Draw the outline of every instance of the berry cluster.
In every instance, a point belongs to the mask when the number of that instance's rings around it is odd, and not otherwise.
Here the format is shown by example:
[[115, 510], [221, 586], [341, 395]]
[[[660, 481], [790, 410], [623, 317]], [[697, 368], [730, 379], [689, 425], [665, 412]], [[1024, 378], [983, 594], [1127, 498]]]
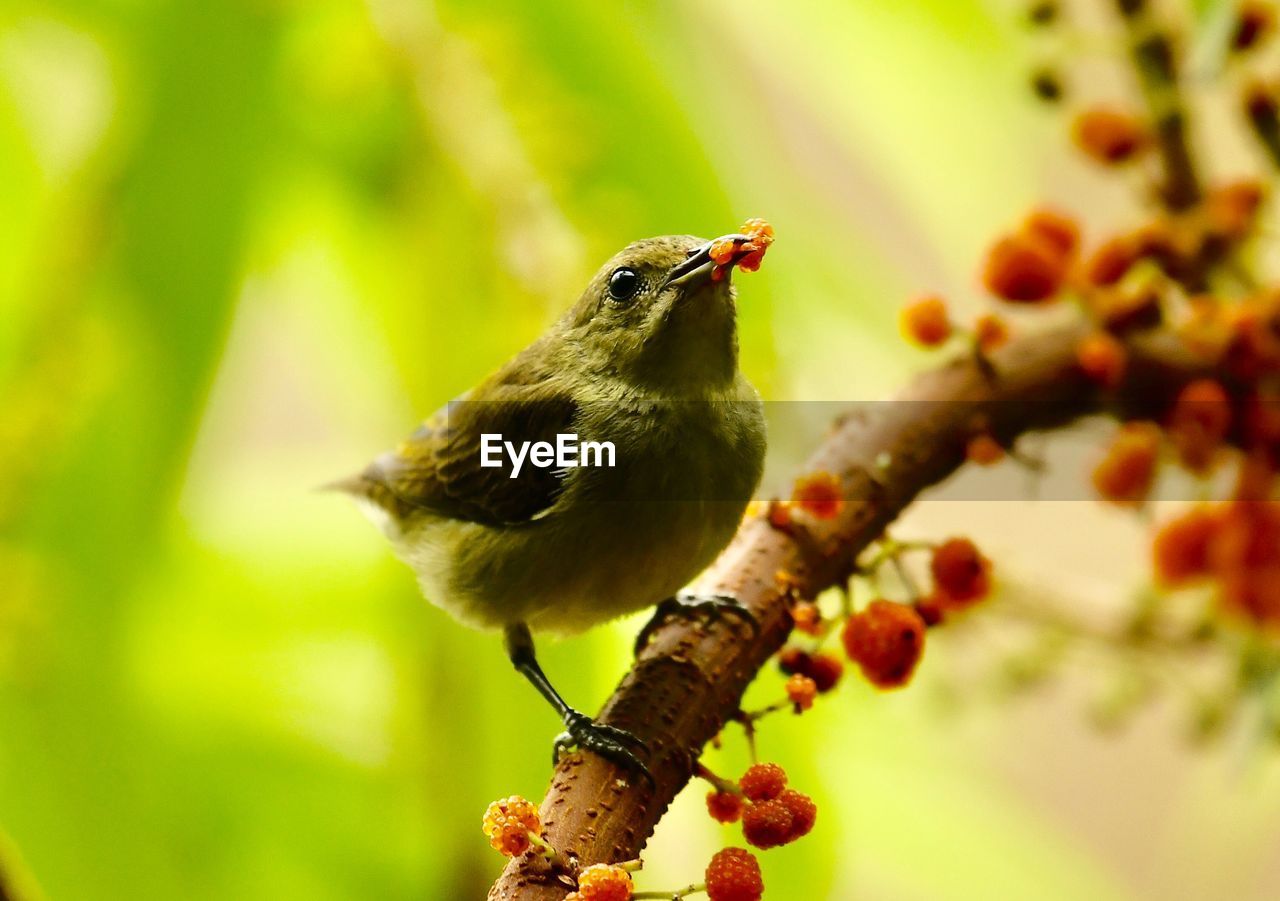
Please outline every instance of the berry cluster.
[[[1156, 529], [1152, 550], [1156, 586], [1166, 591], [1209, 585], [1217, 605], [1205, 609], [1199, 629], [1211, 629], [1218, 611], [1249, 627], [1280, 626], [1280, 300], [1280, 283], [1258, 271], [1269, 190], [1268, 178], [1201, 164], [1191, 127], [1198, 110], [1182, 96], [1191, 39], [1150, 0], [1120, 0], [1115, 4], [1140, 88], [1132, 102], [1075, 100], [1059, 67], [1042, 63], [1032, 74], [1032, 87], [1041, 100], [1070, 105], [1065, 130], [1087, 168], [1141, 188], [1139, 210], [1128, 223], [1091, 237], [1073, 217], [1048, 207], [1035, 208], [990, 243], [980, 264], [979, 283], [997, 311], [1042, 309], [1072, 301], [1084, 326], [1067, 374], [1117, 410], [1141, 409], [1145, 418], [1122, 423], [1090, 472], [1091, 486], [1102, 501], [1125, 509], [1144, 509], [1171, 468], [1204, 480], [1202, 495], [1213, 489], [1209, 478], [1234, 468], [1231, 494], [1217, 503], [1199, 502]], [[989, 565], [975, 550], [949, 542], [935, 551], [931, 568], [936, 590], [908, 606], [877, 600], [849, 619], [842, 634], [846, 650], [874, 685], [894, 688], [909, 679], [923, 647], [924, 628], [990, 592]], [[1224, 93], [1265, 161], [1280, 169], [1280, 87], [1259, 48], [1274, 41], [1278, 16], [1274, 3], [1240, 0], [1221, 43]], [[960, 329], [946, 299], [932, 293], [908, 303], [902, 310], [902, 331], [917, 345], [937, 348], [966, 333], [981, 361], [1008, 337], [998, 313], [984, 313], [972, 329]], [[1181, 353], [1205, 374], [1164, 395], [1150, 390], [1167, 384], [1144, 351], [1156, 341]], [[989, 466], [1017, 452], [979, 422], [965, 443], [966, 460]], [[1026, 24], [1050, 39], [1069, 11], [1059, 0], [1030, 0]]]
[[787, 774], [780, 765], [773, 763], [752, 764], [735, 785], [719, 778], [704, 769], [700, 774], [716, 787], [707, 795], [707, 808], [713, 819], [726, 824], [742, 820], [745, 837], [751, 845], [764, 849], [788, 843], [808, 833], [812, 828], [816, 815], [816, 806], [811, 798], [787, 787]]
[[630, 873], [624, 867], [616, 865], [596, 864], [580, 869], [577, 879], [578, 889], [566, 896], [566, 901], [630, 901], [633, 893], [633, 883]]
[[493, 848], [506, 856], [515, 857], [524, 854], [532, 844], [541, 843], [543, 829], [537, 808], [533, 803], [517, 795], [495, 801], [488, 806], [483, 819], [483, 828]]
[[712, 280], [721, 280], [730, 267], [736, 264], [742, 271], [751, 272], [758, 270], [768, 247], [774, 242], [774, 228], [764, 220], [759, 218], [751, 218], [742, 225], [741, 234], [724, 236], [713, 241], [708, 253], [715, 266], [712, 273]]

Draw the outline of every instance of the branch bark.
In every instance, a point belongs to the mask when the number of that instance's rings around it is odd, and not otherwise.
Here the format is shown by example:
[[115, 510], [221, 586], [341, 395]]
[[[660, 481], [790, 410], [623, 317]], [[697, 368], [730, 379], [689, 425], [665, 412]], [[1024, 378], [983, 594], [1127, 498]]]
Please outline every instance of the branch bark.
[[[1004, 444], [1025, 432], [1062, 427], [1089, 413], [1109, 412], [1124, 418], [1160, 418], [1186, 381], [1207, 374], [1208, 366], [1187, 354], [1171, 335], [1156, 333], [1132, 341], [1125, 383], [1115, 392], [1103, 394], [1076, 367], [1076, 347], [1090, 326], [1081, 324], [1015, 341], [986, 361], [968, 355], [921, 376], [894, 400], [857, 410], [838, 422], [807, 464], [807, 471], [824, 470], [840, 477], [846, 502], [839, 517], [783, 532], [761, 518], [748, 520], [696, 587], [701, 591], [734, 594], [754, 612], [761, 627], [754, 639], [732, 619], [709, 624], [673, 620], [658, 630], [599, 714], [601, 721], [630, 730], [648, 744], [654, 787], [594, 754], [576, 753], [559, 762], [541, 809], [550, 844], [582, 865], [636, 858], [674, 797], [688, 782], [701, 749], [737, 711], [744, 689], [790, 634], [791, 618], [775, 574], [784, 569], [809, 597], [850, 577], [856, 557], [924, 490], [946, 478], [963, 464], [965, 446], [979, 420]], [[511, 862], [489, 892], [490, 901], [560, 901], [572, 886], [532, 852]]]
[[1159, 199], [1172, 212], [1180, 212], [1198, 204], [1202, 195], [1202, 187], [1189, 141], [1186, 106], [1180, 88], [1177, 56], [1173, 40], [1167, 32], [1159, 30], [1145, 0], [1116, 0], [1116, 8], [1125, 26], [1128, 37], [1130, 58], [1154, 127], [1157, 147], [1163, 172]]

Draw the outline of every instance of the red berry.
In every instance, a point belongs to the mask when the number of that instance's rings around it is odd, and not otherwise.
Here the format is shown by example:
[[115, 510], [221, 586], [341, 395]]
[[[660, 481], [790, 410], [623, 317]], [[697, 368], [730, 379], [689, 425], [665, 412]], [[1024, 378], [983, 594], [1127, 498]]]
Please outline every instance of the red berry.
[[931, 561], [931, 572], [936, 585], [949, 603], [945, 605], [955, 607], [964, 606], [987, 595], [990, 590], [990, 561], [981, 554], [971, 540], [964, 538], [951, 538], [934, 550]]
[[749, 844], [762, 849], [767, 849], [785, 844], [790, 840], [794, 826], [794, 817], [789, 807], [777, 800], [768, 800], [749, 805], [744, 813], [742, 823], [744, 836]]
[[801, 477], [796, 480], [793, 490], [793, 497], [797, 505], [807, 513], [817, 519], [832, 519], [839, 514], [844, 504], [840, 480], [834, 475], [825, 471], [819, 471]]
[[786, 646], [778, 654], [778, 667], [784, 674], [791, 675], [798, 673], [807, 675], [811, 656], [801, 648], [793, 646]]
[[1185, 386], [1176, 400], [1167, 431], [1182, 464], [1193, 473], [1204, 474], [1211, 469], [1217, 452], [1231, 425], [1232, 411], [1229, 397], [1220, 383], [1211, 379], [1198, 379]]
[[727, 824], [737, 822], [741, 817], [744, 805], [743, 797], [736, 792], [713, 790], [706, 795], [706, 803], [708, 811], [711, 817], [718, 822]]
[[746, 798], [752, 801], [766, 801], [777, 797], [786, 786], [787, 778], [784, 768], [774, 763], [757, 763], [748, 768], [740, 780], [739, 784]]
[[782, 792], [776, 800], [788, 808], [793, 818], [792, 831], [788, 841], [793, 841], [808, 834], [812, 829], [816, 820], [817, 810], [816, 804], [811, 797], [792, 789], [787, 789]]
[[1103, 498], [1113, 503], [1126, 506], [1136, 506], [1142, 503], [1149, 493], [1155, 478], [1161, 433], [1153, 423], [1139, 421], [1127, 423], [1122, 427], [1093, 473], [1092, 479], [1095, 488]]
[[1036, 233], [1018, 232], [1001, 237], [989, 250], [984, 265], [983, 279], [986, 287], [993, 295], [1009, 302], [1022, 303], [1039, 303], [1051, 300], [1058, 294], [1066, 274], [1067, 261], [1055, 246]]
[[734, 847], [724, 849], [714, 855], [705, 872], [706, 891], [709, 901], [761, 901], [764, 887], [760, 868], [754, 855], [744, 849]]
[[818, 692], [823, 693], [831, 691], [838, 683], [843, 673], [843, 665], [837, 657], [829, 653], [822, 652], [810, 655], [807, 670], [803, 673], [813, 679]]
[[1174, 587], [1185, 585], [1209, 573], [1209, 550], [1225, 519], [1223, 511], [1218, 508], [1201, 505], [1190, 509], [1180, 516], [1165, 523], [1156, 533], [1153, 544], [1153, 556], [1157, 580], [1163, 585]]
[[875, 600], [864, 610], [850, 617], [841, 636], [849, 658], [857, 662], [865, 677], [875, 686], [884, 689], [901, 687], [909, 681], [923, 652], [925, 624], [919, 614], [910, 606], [884, 600]]

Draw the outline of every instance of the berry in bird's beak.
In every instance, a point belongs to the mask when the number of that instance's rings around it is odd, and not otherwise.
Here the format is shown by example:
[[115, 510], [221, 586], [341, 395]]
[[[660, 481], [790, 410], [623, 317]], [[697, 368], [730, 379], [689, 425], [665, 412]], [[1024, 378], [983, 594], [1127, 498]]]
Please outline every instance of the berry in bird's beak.
[[738, 233], [724, 235], [690, 251], [686, 259], [673, 268], [666, 282], [667, 286], [683, 284], [696, 278], [707, 276], [713, 281], [721, 281], [735, 264], [744, 271], [756, 271], [760, 266], [766, 251], [774, 239], [774, 230], [764, 219], [753, 218], [744, 223], [742, 230]]

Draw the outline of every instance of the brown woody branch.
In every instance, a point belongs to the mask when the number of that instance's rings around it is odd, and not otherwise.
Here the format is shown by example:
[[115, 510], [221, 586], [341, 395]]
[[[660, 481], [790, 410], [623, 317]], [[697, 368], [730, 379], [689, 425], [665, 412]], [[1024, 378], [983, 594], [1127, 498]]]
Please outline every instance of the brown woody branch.
[[1200, 201], [1202, 190], [1188, 136], [1186, 106], [1180, 89], [1177, 54], [1173, 40], [1168, 32], [1159, 28], [1145, 0], [1115, 0], [1117, 9], [1125, 25], [1128, 36], [1130, 58], [1152, 121], [1163, 172], [1159, 199], [1172, 213], [1186, 210]]
[[[1169, 335], [1157, 334], [1133, 341], [1125, 382], [1117, 392], [1103, 395], [1076, 366], [1076, 347], [1089, 326], [1082, 324], [1016, 341], [985, 361], [969, 355], [921, 376], [895, 400], [853, 413], [838, 423], [807, 464], [809, 471], [824, 470], [840, 477], [846, 502], [838, 518], [781, 531], [759, 518], [746, 521], [733, 541], [697, 583], [698, 590], [734, 594], [754, 612], [761, 626], [755, 638], [732, 620], [708, 624], [675, 620], [659, 629], [600, 713], [601, 721], [632, 731], [650, 747], [654, 787], [600, 757], [579, 753], [564, 758], [557, 767], [541, 809], [550, 844], [579, 865], [622, 861], [637, 857], [672, 800], [691, 778], [696, 756], [738, 710], [741, 696], [758, 671], [786, 640], [792, 624], [776, 573], [784, 570], [811, 596], [850, 577], [855, 559], [921, 492], [949, 476], [963, 464], [965, 444], [979, 422], [1005, 444], [1024, 432], [1060, 428], [1087, 414], [1107, 412], [1126, 418], [1160, 418], [1182, 384], [1205, 373], [1205, 364], [1187, 355]], [[490, 900], [559, 901], [571, 884], [532, 852], [511, 862], [489, 893]]]

